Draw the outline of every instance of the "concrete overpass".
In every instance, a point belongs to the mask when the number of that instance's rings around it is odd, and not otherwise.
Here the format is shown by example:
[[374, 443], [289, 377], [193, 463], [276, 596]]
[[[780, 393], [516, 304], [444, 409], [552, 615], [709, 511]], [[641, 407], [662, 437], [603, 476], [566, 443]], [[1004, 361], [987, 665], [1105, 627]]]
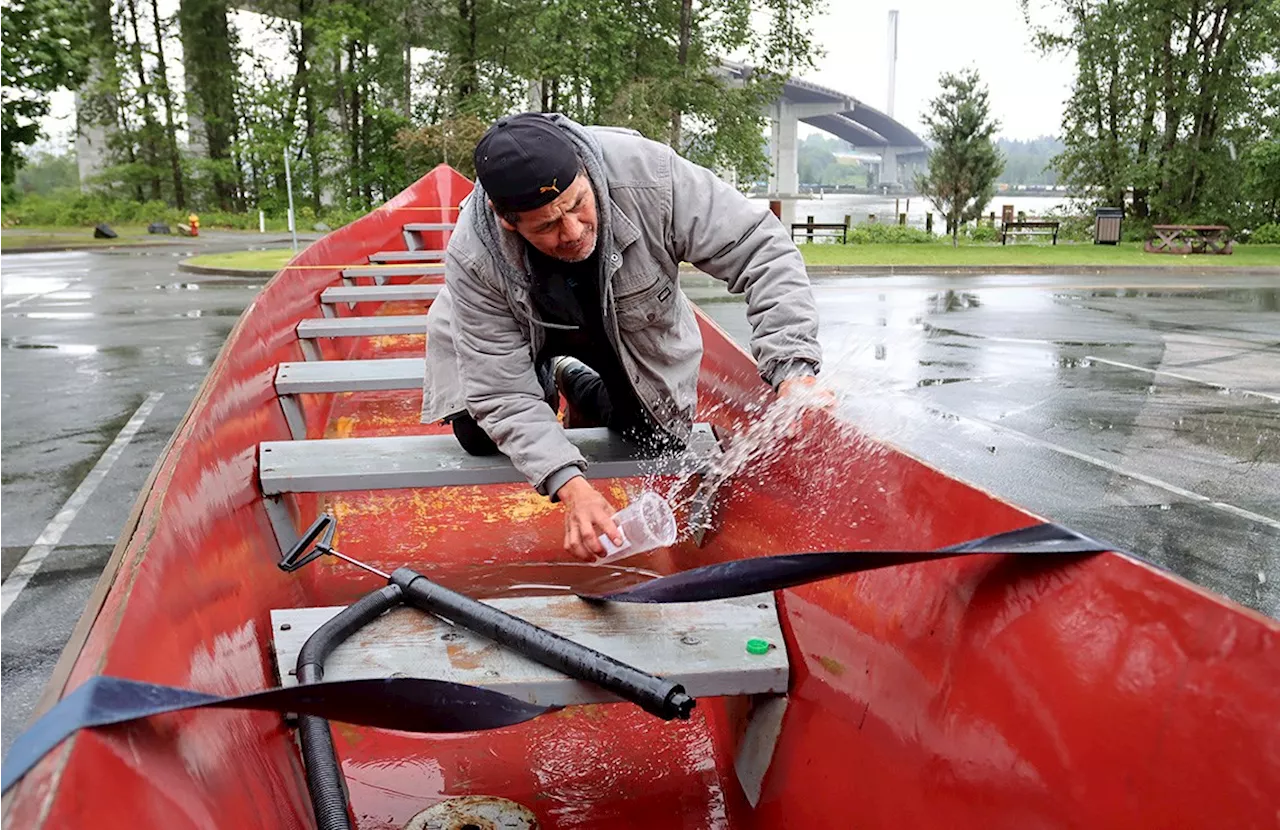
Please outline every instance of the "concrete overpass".
[[[860, 150], [881, 155], [880, 183], [889, 187], [900, 184], [904, 164], [916, 165], [924, 161], [927, 151], [924, 141], [908, 128], [887, 114], [858, 100], [850, 95], [797, 78], [790, 78], [785, 83], [782, 96], [765, 110], [772, 123], [772, 160], [769, 190], [783, 201], [783, 222], [788, 225], [794, 221], [794, 199], [798, 197], [798, 123], [803, 122], [844, 140]], [[742, 63], [723, 62], [723, 70], [731, 80], [743, 80], [751, 73], [751, 67]]]

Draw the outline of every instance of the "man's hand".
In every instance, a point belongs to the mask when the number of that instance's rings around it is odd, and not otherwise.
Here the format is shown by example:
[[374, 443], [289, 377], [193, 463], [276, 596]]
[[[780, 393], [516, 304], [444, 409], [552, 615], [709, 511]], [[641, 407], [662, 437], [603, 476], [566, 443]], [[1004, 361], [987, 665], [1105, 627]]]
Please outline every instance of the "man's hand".
[[623, 538], [612, 517], [616, 509], [582, 476], [576, 476], [561, 486], [556, 495], [565, 506], [565, 532], [564, 547], [574, 558], [589, 562], [604, 554], [604, 549], [597, 537], [605, 533], [616, 544], [622, 544]]
[[782, 381], [778, 388], [778, 398], [791, 398], [796, 399], [810, 407], [826, 410], [834, 409], [836, 402], [836, 397], [832, 390], [817, 385], [817, 377], [812, 375], [798, 375]]

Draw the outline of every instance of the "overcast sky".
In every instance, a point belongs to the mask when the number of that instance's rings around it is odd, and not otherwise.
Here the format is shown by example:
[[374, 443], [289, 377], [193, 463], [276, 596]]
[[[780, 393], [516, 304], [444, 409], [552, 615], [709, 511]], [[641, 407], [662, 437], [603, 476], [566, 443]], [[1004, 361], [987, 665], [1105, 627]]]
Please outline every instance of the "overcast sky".
[[[921, 114], [938, 91], [937, 79], [942, 72], [975, 66], [990, 89], [993, 114], [1001, 123], [1000, 135], [1022, 139], [1059, 134], [1062, 111], [1073, 75], [1071, 61], [1041, 56], [1030, 45], [1031, 34], [1016, 0], [828, 0], [828, 10], [815, 24], [816, 39], [824, 50], [816, 72], [805, 73], [806, 79], [828, 86], [883, 110], [887, 96], [888, 10], [900, 10], [894, 115], [907, 126], [922, 134]], [[54, 94], [51, 116], [44, 121], [50, 140], [41, 144], [41, 150], [67, 147], [74, 131], [73, 96], [66, 92]], [[1037, 24], [1051, 20], [1043, 0], [1033, 0]], [[161, 7], [177, 5], [171, 0], [164, 0]], [[801, 124], [802, 135], [814, 130]], [[181, 90], [181, 79], [170, 80]]]
[[[828, 0], [828, 11], [815, 28], [816, 39], [827, 52], [818, 62], [818, 72], [806, 74], [808, 79], [850, 95], [882, 110], [887, 99], [888, 10], [899, 9], [898, 52], [894, 116], [909, 127], [922, 133], [921, 114], [938, 91], [938, 75], [970, 66], [976, 68], [989, 87], [993, 114], [1001, 122], [1001, 136], [1023, 139], [1059, 134], [1064, 105], [1074, 73], [1071, 61], [1041, 56], [1031, 45], [1031, 35], [1017, 0]], [[1039, 1], [1032, 4], [1035, 24], [1051, 23], [1054, 15]]]

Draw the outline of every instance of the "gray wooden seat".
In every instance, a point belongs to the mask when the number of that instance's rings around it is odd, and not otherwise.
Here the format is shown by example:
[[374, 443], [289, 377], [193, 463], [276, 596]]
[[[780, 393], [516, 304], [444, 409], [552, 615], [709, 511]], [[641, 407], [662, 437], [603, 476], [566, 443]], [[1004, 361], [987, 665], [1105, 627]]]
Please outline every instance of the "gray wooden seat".
[[446, 222], [442, 223], [410, 223], [403, 226], [404, 231], [414, 233], [437, 231], [451, 231], [455, 229], [456, 225], [451, 222]]
[[344, 302], [350, 304], [365, 302], [385, 302], [407, 300], [434, 300], [444, 286], [440, 283], [419, 283], [406, 285], [387, 285], [331, 287], [322, 292], [320, 300], [323, 305], [331, 305]]
[[[264, 442], [259, 445], [259, 472], [263, 495], [293, 493], [478, 485], [521, 482], [525, 480], [505, 456], [471, 456], [463, 450], [452, 434]], [[605, 428], [567, 429], [566, 434], [590, 462], [585, 475], [592, 479], [631, 477], [661, 472], [662, 462], [646, 457], [615, 433]], [[718, 448], [708, 424], [695, 424], [688, 451], [693, 458], [706, 458]]]
[[295, 395], [372, 391], [422, 389], [425, 362], [420, 358], [396, 358], [390, 359], [288, 362], [278, 365], [275, 380], [275, 388], [292, 436], [296, 440], [306, 439], [305, 416]]
[[369, 255], [369, 262], [374, 263], [406, 263], [439, 262], [443, 261], [445, 251], [439, 250], [408, 250], [404, 251], [381, 251]]
[[[696, 603], [660, 604], [590, 604], [574, 596], [545, 596], [490, 599], [485, 603], [640, 669], [682, 684], [695, 697], [784, 693], [788, 689], [788, 659], [773, 594], [765, 594]], [[489, 688], [539, 705], [558, 706], [616, 701], [616, 697], [592, 684], [577, 681], [470, 631], [412, 608], [394, 609], [361, 629], [360, 635], [338, 646], [325, 661], [325, 680], [373, 679], [396, 676], [435, 679]], [[342, 610], [341, 606], [271, 610], [271, 625], [280, 686], [297, 684], [292, 671], [304, 643], [318, 627]], [[750, 654], [743, 645], [755, 637], [775, 645], [764, 654]]]
[[425, 334], [427, 327], [427, 315], [387, 315], [383, 316], [324, 317], [304, 319], [295, 327], [304, 358], [309, 361], [319, 360], [321, 356], [313, 340], [321, 338], [380, 336], [411, 334]]
[[403, 265], [365, 266], [348, 267], [342, 271], [342, 277], [346, 282], [362, 277], [370, 277], [380, 282], [389, 277], [421, 277], [443, 275], [445, 265], [441, 262]]
[[297, 327], [298, 338], [305, 339], [363, 336], [377, 336], [426, 333], [426, 315], [387, 315], [385, 316], [365, 316], [338, 318], [310, 318], [300, 321]]

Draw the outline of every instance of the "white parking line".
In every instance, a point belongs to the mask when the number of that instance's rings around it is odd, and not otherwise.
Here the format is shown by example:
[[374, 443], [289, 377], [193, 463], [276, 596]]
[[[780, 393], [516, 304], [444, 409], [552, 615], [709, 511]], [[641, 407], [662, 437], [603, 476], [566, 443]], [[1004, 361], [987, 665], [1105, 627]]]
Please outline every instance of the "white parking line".
[[1095, 363], [1099, 363], [1160, 376], [1165, 376], [1200, 384], [1227, 391], [1233, 391], [1241, 394], [1259, 397], [1275, 402], [1280, 403], [1280, 396], [1226, 385], [1178, 373], [1152, 369], [1093, 356], [1086, 356], [1086, 360]]
[[1145, 474], [1123, 468], [1105, 460], [1091, 456], [984, 419], [965, 415], [949, 410], [933, 408], [936, 412], [984, 426], [995, 431], [1007, 434], [1034, 445], [1057, 452], [1128, 478], [1133, 479], [1223, 512], [1280, 530], [1280, 520], [1253, 512], [1228, 503], [1216, 501], [1206, 496]]
[[0, 310], [8, 310], [22, 305], [32, 300], [63, 291], [79, 282], [76, 278], [59, 286], [58, 287], [27, 295], [17, 300], [6, 303], [0, 306]]
[[56, 547], [75, 517], [107, 475], [110, 469], [139, 430], [164, 393], [153, 392], [147, 397], [52, 520], [48, 523], [36, 540], [0, 587], [0, 615], [4, 614]]

